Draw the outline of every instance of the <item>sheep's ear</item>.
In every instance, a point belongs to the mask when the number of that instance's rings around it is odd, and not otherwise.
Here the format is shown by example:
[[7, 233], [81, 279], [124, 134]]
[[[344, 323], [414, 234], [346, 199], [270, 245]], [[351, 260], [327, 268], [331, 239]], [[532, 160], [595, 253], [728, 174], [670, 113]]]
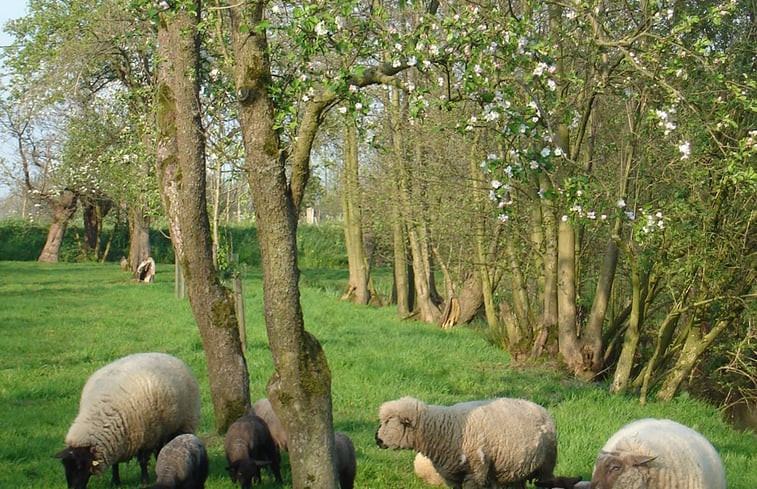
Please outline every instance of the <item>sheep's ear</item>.
[[631, 455], [630, 458], [631, 464], [634, 466], [639, 466], [644, 465], [655, 460], [658, 456], [638, 455]]
[[72, 457], [73, 456], [73, 452], [70, 448], [66, 448], [53, 455], [53, 458], [63, 459]]

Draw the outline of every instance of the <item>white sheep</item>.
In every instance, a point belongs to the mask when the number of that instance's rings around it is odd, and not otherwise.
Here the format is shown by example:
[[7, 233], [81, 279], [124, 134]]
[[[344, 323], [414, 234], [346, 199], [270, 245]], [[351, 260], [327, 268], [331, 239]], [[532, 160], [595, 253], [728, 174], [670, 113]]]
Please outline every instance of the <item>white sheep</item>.
[[421, 453], [417, 453], [414, 462], [414, 471], [417, 477], [418, 477], [426, 483], [430, 485], [439, 486], [445, 486], [446, 484], [444, 480], [435, 469], [430, 459]]
[[203, 489], [209, 472], [209, 463], [206, 449], [198, 437], [192, 434], [184, 434], [176, 437], [163, 447], [158, 455], [155, 470], [157, 477], [156, 484], [149, 489]]
[[148, 483], [147, 463], [151, 454], [157, 454], [164, 444], [179, 434], [195, 432], [200, 418], [200, 396], [198, 383], [190, 368], [178, 358], [162, 353], [138, 353], [121, 358], [97, 370], [87, 381], [82, 391], [78, 413], [65, 438], [66, 448], [55, 455], [64, 465], [68, 487], [74, 489], [85, 489], [91, 474], [99, 475], [112, 465], [114, 485], [120, 483], [118, 463], [127, 461], [136, 456], [140, 462], [142, 483]]
[[475, 401], [446, 406], [429, 405], [408, 396], [400, 399], [384, 403], [379, 410], [380, 425], [376, 434], [377, 445], [382, 448], [411, 449], [422, 453], [431, 460], [435, 469], [450, 487], [459, 488], [515, 487], [524, 488], [527, 480], [552, 477], [557, 455], [556, 427], [554, 421], [544, 408], [527, 400], [502, 398], [486, 401]]
[[716, 450], [704, 436], [690, 428], [671, 420], [650, 418], [635, 421], [623, 427], [610, 438], [602, 448], [595, 462], [591, 484], [591, 489], [726, 489], [725, 473], [722, 462]]
[[250, 414], [254, 414], [261, 418], [267, 425], [275, 443], [280, 451], [288, 451], [288, 438], [287, 433], [274, 410], [269, 399], [265, 398], [262, 398], [254, 403], [250, 411]]

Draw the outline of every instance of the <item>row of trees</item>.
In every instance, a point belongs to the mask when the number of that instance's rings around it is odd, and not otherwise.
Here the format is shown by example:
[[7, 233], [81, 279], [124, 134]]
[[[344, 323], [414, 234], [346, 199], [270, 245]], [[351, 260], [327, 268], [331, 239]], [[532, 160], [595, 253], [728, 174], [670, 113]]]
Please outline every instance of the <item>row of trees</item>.
[[377, 258], [393, 263], [397, 314], [452, 327], [483, 313], [492, 338], [520, 358], [558, 357], [567, 369], [586, 381], [609, 375], [612, 390], [670, 400], [697, 368], [712, 371], [731, 360], [754, 373], [754, 333], [756, 135], [754, 58], [757, 15], [750, 0], [591, 2], [567, 1], [398, 2], [332, 0], [309, 3], [194, 1], [35, 0], [27, 16], [6, 26], [16, 40], [3, 57], [9, 71], [1, 124], [18, 145], [18, 166], [6, 165], [6, 172], [31, 196], [49, 205], [55, 215], [48, 242], [50, 254], [79, 202], [93, 228], [112, 208], [128, 217], [133, 267], [149, 252], [146, 229], [164, 211], [208, 358], [217, 426], [222, 430], [249, 406], [246, 368], [236, 332], [233, 299], [219, 282], [215, 258], [223, 173], [247, 182], [236, 198], [252, 200], [263, 260], [265, 315], [276, 372], [267, 389], [291, 434], [294, 487], [335, 487], [334, 474], [321, 463], [332, 452], [329, 368], [319, 343], [305, 331], [299, 300], [295, 234], [299, 214], [311, 195], [317, 195], [312, 162], [339, 162], [341, 209], [350, 264], [350, 283], [344, 297], [364, 304], [377, 298], [369, 276]]

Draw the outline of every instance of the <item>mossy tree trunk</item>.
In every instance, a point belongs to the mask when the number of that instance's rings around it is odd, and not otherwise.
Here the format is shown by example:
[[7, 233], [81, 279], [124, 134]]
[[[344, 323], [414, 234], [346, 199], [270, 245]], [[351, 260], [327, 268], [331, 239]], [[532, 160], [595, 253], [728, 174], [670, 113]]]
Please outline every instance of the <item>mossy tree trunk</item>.
[[200, 3], [191, 6], [186, 3], [176, 7], [176, 11], [161, 14], [158, 32], [158, 57], [161, 61], [158, 67], [157, 116], [158, 131], [157, 154], [158, 173], [163, 201], [169, 222], [174, 250], [185, 277], [191, 308], [201, 335], [207, 363], [217, 431], [224, 432], [235, 419], [247, 413], [250, 407], [249, 378], [240, 342], [233, 298], [230, 292], [221, 284], [213, 262], [210, 228], [206, 202], [204, 140], [198, 92], [198, 20], [200, 16]]
[[264, 314], [275, 371], [267, 386], [268, 395], [289, 436], [289, 454], [292, 473], [292, 485], [295, 489], [336, 487], [330, 372], [323, 349], [315, 337], [305, 331], [298, 284], [299, 272], [297, 261], [296, 226], [299, 206], [309, 173], [310, 146], [318, 126], [319, 114], [327, 105], [316, 104], [303, 116], [297, 148], [292, 151], [293, 164], [291, 185], [287, 183], [284, 151], [280, 151], [280, 140], [274, 128], [274, 106], [266, 88], [272, 81], [265, 32], [255, 29], [262, 19], [265, 2], [246, 3], [237, 3], [229, 7], [235, 63], [234, 75], [239, 103], [239, 119], [244, 141], [246, 165], [254, 204], [262, 261], [264, 289]]

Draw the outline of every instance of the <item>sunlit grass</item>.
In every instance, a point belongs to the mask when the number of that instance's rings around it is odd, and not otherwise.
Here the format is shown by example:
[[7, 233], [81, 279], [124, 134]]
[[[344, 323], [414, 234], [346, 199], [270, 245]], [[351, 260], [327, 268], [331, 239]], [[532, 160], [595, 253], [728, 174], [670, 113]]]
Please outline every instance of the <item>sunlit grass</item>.
[[[602, 385], [585, 385], [543, 366], [513, 367], [507, 354], [486, 342], [476, 331], [464, 327], [445, 332], [432, 325], [399, 321], [394, 309], [352, 305], [338, 301], [347, 275], [343, 272], [307, 270], [303, 272], [302, 304], [307, 328], [319, 338], [328, 357], [331, 372], [335, 429], [348, 433], [356, 445], [358, 462], [357, 488], [423, 488], [412, 472], [413, 453], [379, 450], [374, 443], [378, 405], [387, 400], [410, 394], [430, 403], [448, 403], [499, 396], [526, 397], [546, 406], [557, 421], [560, 451], [557, 472], [589, 477], [595, 454], [610, 434], [624, 423], [644, 416], [669, 417], [694, 427], [710, 439], [723, 456], [731, 489], [757, 488], [757, 471], [746, 469], [757, 465], [757, 440], [753, 434], [740, 434], [726, 427], [716, 409], [683, 396], [668, 404], [651, 403], [642, 407], [634, 397], [610, 396]], [[81, 387], [94, 370], [118, 357], [139, 351], [165, 351], [180, 357], [191, 366], [200, 381], [203, 400], [200, 434], [208, 448], [211, 466], [207, 489], [233, 488], [226, 472], [221, 436], [215, 434], [203, 349], [187, 301], [173, 298], [173, 270], [160, 264], [154, 285], [136, 284], [115, 265], [77, 264], [43, 265], [31, 262], [0, 262], [0, 420], [0, 488], [65, 487], [62, 465], [51, 456], [62, 448], [67, 429], [76, 414]], [[246, 354], [253, 400], [265, 395], [265, 385], [273, 370], [263, 319], [261, 276], [257, 270], [247, 270], [245, 277], [245, 304], [248, 342]], [[121, 470], [124, 489], [140, 487], [138, 465], [132, 462]], [[90, 480], [89, 488], [111, 488], [109, 475]], [[291, 479], [286, 453], [282, 470], [286, 488]], [[262, 488], [276, 487], [265, 471]]]

